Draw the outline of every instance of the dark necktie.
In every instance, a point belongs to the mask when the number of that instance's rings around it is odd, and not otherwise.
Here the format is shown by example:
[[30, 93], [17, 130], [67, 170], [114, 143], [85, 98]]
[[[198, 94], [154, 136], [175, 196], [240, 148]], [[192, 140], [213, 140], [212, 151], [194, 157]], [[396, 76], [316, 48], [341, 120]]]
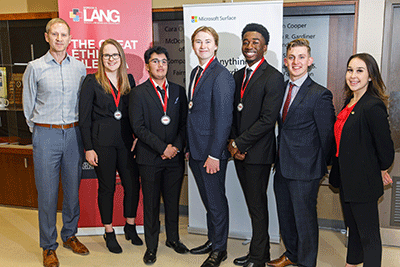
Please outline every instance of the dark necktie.
[[165, 90], [163, 89], [159, 86], [157, 86], [157, 89], [160, 93], [162, 97], [162, 101], [164, 101], [165, 94]]
[[203, 70], [200, 66], [198, 66], [198, 70], [195, 80], [195, 85], [193, 86], [195, 86], [199, 79]]
[[244, 87], [245, 87], [250, 78], [252, 71], [252, 69], [251, 68], [247, 68], [246, 71], [246, 75], [245, 80], [243, 86]]
[[286, 100], [285, 101], [282, 114], [282, 120], [284, 123], [287, 114], [291, 99], [291, 96], [292, 90], [294, 86], [294, 84], [292, 83], [290, 83], [289, 89]]

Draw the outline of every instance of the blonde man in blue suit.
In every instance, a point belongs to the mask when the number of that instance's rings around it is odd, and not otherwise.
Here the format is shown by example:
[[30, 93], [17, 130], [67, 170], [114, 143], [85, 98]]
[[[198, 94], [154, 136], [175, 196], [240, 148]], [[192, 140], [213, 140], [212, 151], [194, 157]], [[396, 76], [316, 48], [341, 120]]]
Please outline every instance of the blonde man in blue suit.
[[227, 257], [227, 242], [229, 222], [229, 216], [227, 199], [225, 193], [225, 179], [228, 157], [227, 142], [231, 128], [235, 85], [234, 79], [228, 70], [220, 64], [215, 56], [218, 48], [218, 35], [214, 29], [210, 27], [202, 26], [195, 30], [191, 38], [192, 42], [192, 47], [199, 61], [199, 65], [193, 69], [190, 76], [188, 114], [187, 124], [189, 165], [193, 173], [203, 202], [207, 212], [208, 240], [205, 244], [191, 250], [191, 254], [202, 254], [211, 253], [201, 267], [210, 267], [219, 266]]

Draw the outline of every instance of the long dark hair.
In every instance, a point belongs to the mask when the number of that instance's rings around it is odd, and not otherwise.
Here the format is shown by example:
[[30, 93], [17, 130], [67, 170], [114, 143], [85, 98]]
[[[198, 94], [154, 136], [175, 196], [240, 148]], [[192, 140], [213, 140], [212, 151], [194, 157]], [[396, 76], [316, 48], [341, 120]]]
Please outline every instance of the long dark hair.
[[[368, 85], [367, 89], [367, 93], [368, 93], [382, 100], [387, 108], [389, 101], [388, 99], [389, 97], [386, 93], [386, 87], [382, 79], [377, 62], [370, 54], [366, 53], [358, 53], [360, 54], [355, 54], [350, 57], [347, 63], [347, 67], [353, 58], [357, 58], [361, 60], [366, 64], [368, 72], [369, 77], [371, 80]], [[351, 97], [353, 93], [348, 86], [346, 80], [345, 83], [344, 90], [347, 98]]]

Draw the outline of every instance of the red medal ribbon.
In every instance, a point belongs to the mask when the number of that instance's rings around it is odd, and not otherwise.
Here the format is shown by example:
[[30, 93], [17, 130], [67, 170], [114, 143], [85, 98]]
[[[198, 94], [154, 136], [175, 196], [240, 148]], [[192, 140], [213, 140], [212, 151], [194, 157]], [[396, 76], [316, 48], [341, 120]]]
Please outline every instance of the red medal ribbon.
[[194, 91], [198, 83], [206, 70], [213, 60], [214, 60], [215, 56], [213, 56], [208, 63], [202, 72], [201, 76], [199, 78], [194, 86], [192, 90], [192, 94], [191, 95], [193, 99], [193, 97]]
[[121, 89], [117, 88], [118, 90], [118, 94], [116, 98], [114, 91], [114, 90], [111, 84], [110, 79], [109, 81], [108, 79], [111, 90], [111, 92], [113, 96], [115, 104], [116, 104], [117, 109], [118, 111], [119, 101], [120, 103], [120, 99], [121, 93], [120, 95], [120, 90]]
[[263, 57], [257, 66], [252, 73], [248, 80], [246, 84], [244, 86], [244, 82], [246, 77], [244, 75], [241, 88], [241, 98], [242, 100], [245, 91], [249, 82], [256, 71], [264, 61], [266, 59]]
[[167, 108], [167, 104], [168, 98], [166, 88], [166, 80], [163, 84], [163, 86], [162, 86], [165, 92], [164, 96], [164, 100], [162, 100], [162, 98], [156, 87], [156, 86], [151, 78], [150, 79], [150, 80], [159, 98], [163, 108], [164, 113], [166, 113]]

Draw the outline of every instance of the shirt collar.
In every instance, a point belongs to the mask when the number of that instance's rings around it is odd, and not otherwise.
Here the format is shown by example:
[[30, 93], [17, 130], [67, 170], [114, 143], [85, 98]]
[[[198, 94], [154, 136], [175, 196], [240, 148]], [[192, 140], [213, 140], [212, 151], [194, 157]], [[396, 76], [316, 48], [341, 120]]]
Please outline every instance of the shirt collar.
[[[159, 86], [157, 82], [152, 78], [150, 76], [150, 78], [153, 82], [153, 83], [156, 87]], [[166, 77], [165, 86], [167, 90], [169, 87], [168, 81]]]
[[214, 58], [214, 59], [217, 57], [214, 56], [212, 57], [203, 65], [198, 65], [204, 70], [207, 65], [208, 64], [210, 60]]
[[248, 65], [248, 63], [246, 63], [246, 69], [251, 69], [253, 71], [256, 69], [259, 63], [262, 59], [260, 59], [260, 60], [256, 62], [251, 66]]
[[[53, 61], [57, 63], [57, 62], [54, 58], [50, 52], [50, 50], [45, 54], [44, 58], [46, 63], [51, 62], [49, 61]], [[71, 61], [70, 56], [67, 52], [66, 58], [62, 61], [65, 62], [63, 61], [69, 62]]]
[[305, 75], [295, 81], [293, 81], [290, 79], [289, 78], [289, 83], [293, 83], [296, 87], [301, 87], [304, 82], [307, 78], [308, 77], [308, 73], [305, 74]]

